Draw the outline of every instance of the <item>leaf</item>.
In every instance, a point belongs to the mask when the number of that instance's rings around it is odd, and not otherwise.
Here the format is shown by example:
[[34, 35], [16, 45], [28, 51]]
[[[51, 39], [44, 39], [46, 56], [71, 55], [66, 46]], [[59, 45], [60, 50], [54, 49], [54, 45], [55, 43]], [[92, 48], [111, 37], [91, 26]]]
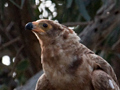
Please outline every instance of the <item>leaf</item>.
[[103, 4], [107, 5], [109, 1], [105, 0], [102, 0]]
[[76, 4], [78, 5], [79, 11], [84, 18], [88, 21], [90, 21], [91, 17], [89, 15], [87, 11], [84, 3], [83, 0], [75, 0]]
[[15, 0], [9, 0], [10, 2], [14, 4], [14, 5], [20, 9], [22, 9], [22, 8], [24, 4], [24, 1], [26, 0], [21, 0], [21, 5], [19, 5], [15, 2], [13, 1]]
[[20, 62], [17, 67], [17, 70], [22, 71], [26, 70], [29, 65], [28, 61], [26, 60], [24, 60]]
[[21, 9], [23, 7], [24, 3], [25, 0], [21, 0]]
[[67, 8], [70, 8], [72, 4], [73, 0], [67, 0]]
[[1, 1], [0, 6], [0, 12], [2, 13], [1, 16], [1, 20], [3, 20], [5, 16], [4, 13], [5, 10], [4, 9], [5, 0], [1, 0], [0, 3]]
[[24, 74], [25, 73], [19, 73], [19, 75], [17, 79], [19, 80], [19, 84], [22, 85], [20, 84], [25, 84], [25, 83], [27, 79]]
[[22, 8], [16, 3], [12, 0], [9, 0], [10, 2], [20, 9]]

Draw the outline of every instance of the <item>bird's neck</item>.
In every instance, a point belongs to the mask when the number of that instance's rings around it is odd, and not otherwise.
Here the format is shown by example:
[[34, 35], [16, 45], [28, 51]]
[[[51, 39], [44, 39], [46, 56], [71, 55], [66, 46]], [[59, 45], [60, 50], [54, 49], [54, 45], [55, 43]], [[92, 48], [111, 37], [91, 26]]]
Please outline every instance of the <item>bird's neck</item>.
[[73, 76], [75, 75], [71, 75], [74, 73], [78, 72], [78, 67], [79, 69], [80, 65], [82, 65], [83, 60], [81, 60], [80, 54], [84, 54], [83, 53], [86, 49], [87, 48], [83, 46], [83, 45], [79, 43], [79, 38], [77, 37], [73, 37], [75, 38], [69, 38], [65, 40], [61, 39], [61, 38], [53, 43], [49, 43], [49, 44], [45, 46], [41, 46], [42, 50], [41, 55], [42, 63], [44, 72], [49, 80], [52, 82], [50, 83], [56, 83], [56, 85], [61, 84], [64, 82], [65, 83], [67, 83], [72, 82], [73, 78], [77, 78]]
[[52, 39], [54, 40], [49, 40], [48, 43], [45, 44], [44, 42], [41, 42], [41, 48], [42, 50], [41, 51], [42, 57], [44, 61], [49, 61], [45, 59], [45, 57], [50, 58], [51, 57], [55, 58], [58, 54], [59, 58], [61, 54], [62, 56], [65, 52], [65, 54], [70, 53], [72, 53], [79, 48], [80, 48], [80, 44], [77, 36], [77, 39], [73, 38], [74, 39], [70, 38], [72, 39], [63, 40], [63, 39], [56, 40]]
[[65, 69], [66, 69], [68, 65], [70, 65], [73, 61], [75, 59], [71, 58], [73, 57], [75, 52], [77, 51], [80, 46], [79, 40], [78, 40], [79, 38], [78, 37], [74, 37], [74, 38], [64, 40], [60, 38], [59, 40], [55, 40], [48, 42], [50, 43], [42, 46], [41, 45], [42, 50], [41, 55], [43, 68], [46, 73], [51, 74], [49, 73], [53, 71], [50, 70], [56, 71], [59, 71], [63, 73], [66, 73]]

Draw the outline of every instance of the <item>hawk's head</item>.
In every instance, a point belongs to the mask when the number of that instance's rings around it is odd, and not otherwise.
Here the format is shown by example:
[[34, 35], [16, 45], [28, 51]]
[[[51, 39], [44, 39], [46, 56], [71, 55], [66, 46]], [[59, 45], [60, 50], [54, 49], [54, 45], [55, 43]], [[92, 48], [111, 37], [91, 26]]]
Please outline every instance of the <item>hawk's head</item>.
[[32, 22], [27, 23], [25, 27], [26, 29], [34, 31], [32, 32], [35, 33], [36, 37], [37, 35], [38, 40], [42, 41], [43, 44], [47, 44], [53, 41], [58, 41], [62, 40], [64, 41], [71, 38], [72, 39], [73, 37], [75, 41], [76, 38], [79, 42], [79, 38], [74, 31], [65, 26], [58, 23], [54, 21], [45, 19], [40, 19], [42, 20], [39, 20]]

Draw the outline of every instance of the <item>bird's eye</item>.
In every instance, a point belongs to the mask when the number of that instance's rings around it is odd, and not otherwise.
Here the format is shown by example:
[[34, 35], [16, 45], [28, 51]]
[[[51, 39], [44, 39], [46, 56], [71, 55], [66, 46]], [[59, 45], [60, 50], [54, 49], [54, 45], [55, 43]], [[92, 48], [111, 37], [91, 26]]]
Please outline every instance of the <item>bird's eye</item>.
[[45, 23], [43, 23], [43, 27], [46, 28], [49, 26]]

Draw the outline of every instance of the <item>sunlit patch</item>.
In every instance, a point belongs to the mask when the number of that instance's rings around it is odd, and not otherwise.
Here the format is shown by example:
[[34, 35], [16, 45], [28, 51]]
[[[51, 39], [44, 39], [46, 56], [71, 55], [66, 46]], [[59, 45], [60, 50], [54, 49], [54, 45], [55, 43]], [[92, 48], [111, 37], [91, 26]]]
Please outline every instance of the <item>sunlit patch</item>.
[[35, 0], [36, 5], [39, 5], [40, 1], [39, 0]]
[[10, 57], [6, 55], [2, 57], [2, 63], [5, 65], [9, 66], [10, 64]]
[[75, 28], [73, 27], [68, 27], [68, 28], [73, 30]]
[[[57, 15], [56, 9], [55, 6], [56, 6], [55, 3], [54, 4], [51, 0], [45, 1], [47, 0], [40, 0], [42, 1], [36, 0], [35, 1], [36, 5], [40, 5], [38, 6], [39, 12], [41, 12], [43, 13], [39, 15], [39, 17], [40, 19], [47, 18], [50, 20], [54, 17], [58, 16]], [[50, 13], [46, 10], [48, 9], [51, 13]]]
[[46, 1], [45, 5], [46, 7], [50, 7], [52, 4], [52, 2], [50, 1]]
[[112, 89], [114, 89], [114, 84], [113, 86], [112, 80], [109, 80], [109, 84]]
[[110, 13], [111, 12], [107, 12], [108, 16]]
[[5, 3], [4, 6], [7, 7], [8, 7], [8, 3]]
[[14, 62], [15, 62], [15, 57], [11, 60]]
[[58, 20], [54, 20], [54, 22], [59, 23]]
[[53, 16], [56, 17], [57, 16], [57, 12], [53, 12]]
[[13, 72], [12, 78], [13, 76], [13, 79], [16, 75], [16, 72]]

